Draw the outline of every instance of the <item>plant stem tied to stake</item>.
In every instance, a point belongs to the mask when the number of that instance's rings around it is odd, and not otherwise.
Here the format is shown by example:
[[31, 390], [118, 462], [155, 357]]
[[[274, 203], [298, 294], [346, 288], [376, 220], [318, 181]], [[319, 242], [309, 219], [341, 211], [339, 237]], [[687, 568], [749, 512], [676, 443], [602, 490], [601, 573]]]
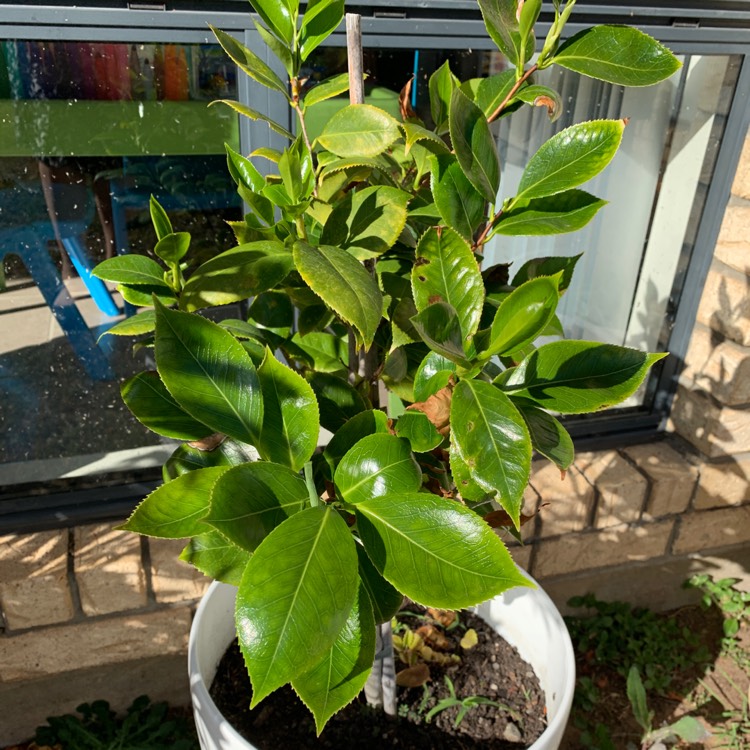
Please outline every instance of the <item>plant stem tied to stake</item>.
[[[365, 686], [365, 695], [368, 703], [374, 707], [383, 709], [386, 714], [396, 716], [396, 702], [395, 664], [392, 643], [392, 632], [390, 620], [377, 626], [375, 659], [372, 671]], [[345, 17], [346, 24], [350, 104], [364, 104], [364, 88], [361, 28], [361, 15], [347, 13]], [[372, 384], [376, 361], [361, 349], [357, 356], [354, 332], [349, 331], [350, 370], [357, 365], [359, 374]], [[373, 406], [378, 407], [377, 386], [372, 394]]]

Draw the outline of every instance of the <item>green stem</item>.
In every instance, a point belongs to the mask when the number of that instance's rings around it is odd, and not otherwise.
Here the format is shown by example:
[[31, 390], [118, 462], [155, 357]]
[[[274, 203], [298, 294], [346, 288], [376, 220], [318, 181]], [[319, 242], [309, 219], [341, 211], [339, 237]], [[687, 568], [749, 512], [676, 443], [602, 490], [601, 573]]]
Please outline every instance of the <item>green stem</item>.
[[520, 76], [514, 85], [501, 103], [491, 115], [488, 119], [488, 122], [492, 122], [499, 117], [503, 110], [512, 99], [521, 87], [538, 68], [537, 64], [534, 64]]
[[313, 478], [312, 461], [307, 461], [304, 466], [304, 477], [308, 492], [311, 507], [320, 507], [320, 500], [314, 482]]

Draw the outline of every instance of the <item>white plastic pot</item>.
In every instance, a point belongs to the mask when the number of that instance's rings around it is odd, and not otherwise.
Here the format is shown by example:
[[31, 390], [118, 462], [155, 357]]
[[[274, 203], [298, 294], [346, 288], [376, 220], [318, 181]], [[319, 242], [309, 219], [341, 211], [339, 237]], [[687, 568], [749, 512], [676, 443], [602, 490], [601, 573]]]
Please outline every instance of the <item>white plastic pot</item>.
[[[538, 588], [516, 588], [476, 608], [477, 613], [518, 650], [520, 654], [534, 669], [545, 695], [549, 725], [529, 750], [555, 750], [559, 747], [571, 709], [575, 683], [574, 653], [568, 632], [560, 614], [546, 592]], [[209, 694], [209, 689], [222, 656], [235, 636], [234, 619], [235, 587], [214, 582], [199, 605], [191, 630], [189, 644], [189, 670], [194, 716], [202, 750], [253, 750], [254, 746], [239, 735], [220, 713]]]

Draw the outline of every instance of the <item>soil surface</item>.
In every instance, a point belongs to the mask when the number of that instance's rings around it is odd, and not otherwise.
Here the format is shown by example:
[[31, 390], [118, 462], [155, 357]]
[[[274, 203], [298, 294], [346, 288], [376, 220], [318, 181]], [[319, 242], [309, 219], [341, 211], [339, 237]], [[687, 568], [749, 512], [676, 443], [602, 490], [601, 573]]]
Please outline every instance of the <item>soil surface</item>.
[[[320, 737], [316, 738], [312, 716], [289, 687], [283, 688], [270, 695], [255, 709], [248, 711], [251, 690], [243, 660], [235, 641], [220, 664], [210, 692], [218, 708], [239, 732], [259, 748], [357, 748], [361, 750], [396, 748], [407, 750], [461, 750], [480, 747], [490, 750], [519, 750], [531, 744], [545, 728], [544, 699], [534, 672], [517, 652], [481, 619], [469, 613], [461, 613], [459, 626], [444, 632], [453, 643], [441, 652], [450, 653], [452, 648], [461, 655], [461, 664], [442, 668], [433, 663], [429, 665], [431, 677], [424, 687], [398, 688], [399, 716], [391, 719], [358, 699], [331, 719]], [[444, 676], [449, 677], [459, 698], [481, 696], [505, 707], [479, 705], [470, 709], [456, 728], [457, 706], [442, 711], [426, 722], [427, 712], [450, 693]], [[477, 645], [467, 651], [458, 647], [458, 642], [468, 629], [474, 628], [478, 637]], [[415, 628], [426, 622], [404, 617]], [[411, 604], [409, 611], [421, 609]]]

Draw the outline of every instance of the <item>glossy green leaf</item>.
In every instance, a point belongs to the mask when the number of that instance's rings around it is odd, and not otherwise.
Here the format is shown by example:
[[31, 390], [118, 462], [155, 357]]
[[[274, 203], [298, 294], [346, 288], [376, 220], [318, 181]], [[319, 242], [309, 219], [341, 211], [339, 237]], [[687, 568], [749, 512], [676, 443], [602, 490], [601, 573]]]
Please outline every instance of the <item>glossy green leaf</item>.
[[384, 152], [400, 135], [398, 123], [390, 114], [376, 107], [366, 104], [348, 105], [334, 114], [326, 124], [322, 133], [317, 140], [323, 147], [340, 157], [374, 157]]
[[449, 124], [451, 140], [459, 163], [466, 176], [480, 194], [491, 203], [496, 201], [500, 180], [500, 165], [495, 140], [491, 134], [487, 119], [481, 109], [475, 104], [459, 89], [455, 89], [452, 95], [449, 116]]
[[471, 79], [463, 83], [461, 89], [481, 110], [488, 119], [505, 100], [515, 84], [515, 71], [507, 70], [485, 78]]
[[176, 232], [164, 236], [159, 240], [154, 249], [154, 253], [168, 264], [174, 264], [179, 262], [187, 253], [190, 245], [191, 235], [187, 232]]
[[162, 304], [167, 306], [174, 305], [177, 301], [176, 295], [167, 285], [131, 285], [122, 283], [117, 285], [117, 290], [125, 301], [135, 306], [144, 307], [149, 307], [153, 305], [154, 296]]
[[224, 144], [227, 155], [227, 161], [229, 172], [233, 179], [238, 185], [243, 186], [249, 191], [256, 193], [263, 189], [266, 183], [264, 178], [249, 159], [236, 152], [228, 145], [228, 144]]
[[308, 492], [304, 481], [301, 476], [285, 466], [264, 461], [257, 461], [236, 466], [226, 471], [214, 485], [211, 508], [204, 520], [245, 551], [253, 552], [267, 535], [287, 518], [302, 510], [308, 501]]
[[533, 448], [553, 462], [562, 471], [566, 471], [571, 465], [574, 459], [574, 447], [573, 442], [568, 432], [558, 420], [543, 410], [528, 404], [516, 404], [529, 430]]
[[422, 339], [432, 350], [463, 367], [469, 368], [463, 346], [465, 340], [461, 328], [461, 324], [455, 309], [449, 304], [442, 302], [438, 302], [427, 307], [416, 316], [412, 317], [412, 323]]
[[408, 441], [389, 434], [376, 433], [362, 438], [341, 458], [335, 473], [334, 480], [339, 494], [347, 503], [356, 504], [381, 495], [417, 491], [421, 485], [421, 471], [411, 451], [411, 447]]
[[134, 285], [145, 285], [155, 287], [167, 287], [164, 278], [165, 269], [154, 260], [145, 256], [133, 254], [127, 254], [110, 258], [103, 261], [94, 268], [91, 274], [103, 280]]
[[180, 408], [164, 385], [156, 372], [143, 371], [125, 381], [121, 386], [121, 395], [124, 402], [139, 422], [157, 434], [182, 440], [198, 440], [207, 436], [212, 432], [210, 428], [194, 419]]
[[395, 428], [397, 436], [408, 440], [414, 452], [427, 452], [439, 446], [443, 441], [443, 437], [424, 413], [413, 410], [404, 412], [396, 423]]
[[183, 444], [177, 447], [161, 469], [165, 482], [188, 472], [203, 468], [224, 466], [229, 467], [257, 459], [258, 455], [254, 448], [250, 445], [229, 439], [225, 439], [222, 443], [212, 450], [203, 450], [188, 444]]
[[177, 539], [190, 537], [207, 529], [201, 521], [209, 509], [212, 489], [217, 480], [226, 469], [224, 466], [196, 470], [182, 475], [159, 487], [147, 496], [136, 508], [128, 520], [118, 528], [154, 537]]
[[553, 63], [593, 78], [624, 86], [649, 86], [668, 78], [680, 68], [681, 64], [668, 49], [651, 37], [638, 29], [626, 26], [600, 25], [580, 32], [561, 45], [552, 59]]
[[485, 209], [485, 201], [468, 179], [453, 155], [440, 155], [433, 158], [431, 172], [431, 188], [435, 204], [444, 223], [457, 232], [466, 240], [471, 241], [474, 232], [484, 217]]
[[251, 554], [231, 543], [221, 534], [214, 529], [205, 533], [201, 533], [191, 538], [178, 558], [192, 565], [207, 576], [211, 578], [238, 587]]
[[586, 413], [612, 407], [633, 394], [643, 381], [650, 367], [666, 355], [647, 353], [625, 347], [584, 341], [559, 341], [543, 345], [527, 357], [516, 367], [501, 374], [496, 382], [503, 390], [518, 397], [530, 399], [547, 410], [564, 414]]
[[254, 26], [264, 43], [268, 48], [282, 63], [290, 79], [295, 76], [295, 60], [294, 62], [292, 51], [286, 41], [281, 40], [258, 21], [253, 19]]
[[486, 500], [493, 500], [496, 494], [496, 490], [488, 491], [479, 485], [473, 478], [467, 462], [461, 456], [453, 440], [449, 447], [449, 458], [450, 470], [452, 477], [454, 483], [463, 500], [477, 503]]
[[336, 205], [325, 223], [320, 240], [322, 245], [332, 245], [346, 249], [359, 260], [363, 260], [381, 255], [395, 244], [404, 228], [407, 217], [407, 206], [411, 198], [410, 194], [390, 186], [375, 185], [347, 193], [345, 198]]
[[265, 359], [258, 370], [264, 405], [262, 428], [255, 444], [263, 458], [289, 467], [298, 472], [309, 459], [316, 448], [320, 427], [317, 399], [311, 387], [304, 378], [280, 362], [267, 350]]
[[402, 594], [383, 578], [372, 562], [361, 544], [356, 544], [359, 566], [360, 586], [365, 589], [369, 597], [376, 623], [380, 624], [391, 620], [402, 606], [404, 599]]
[[459, 84], [458, 80], [452, 73], [447, 59], [431, 76], [428, 83], [432, 120], [438, 133], [447, 131], [451, 98], [454, 90]]
[[568, 257], [561, 256], [553, 257], [544, 257], [532, 259], [523, 264], [514, 275], [511, 284], [514, 288], [519, 286], [530, 279], [545, 276], [551, 276], [561, 273], [559, 291], [562, 292], [568, 288], [572, 280], [573, 273], [577, 263], [582, 256], [580, 255]]
[[497, 234], [516, 236], [536, 236], [558, 234], [576, 231], [587, 225], [607, 202], [581, 190], [573, 189], [551, 196], [524, 201], [518, 204], [510, 211], [501, 214], [499, 220], [493, 224], [492, 235]]
[[340, 460], [354, 444], [366, 436], [378, 433], [389, 433], [387, 414], [380, 410], [368, 410], [356, 414], [338, 429], [324, 450], [324, 455], [332, 470], [335, 470]]
[[426, 606], [454, 609], [470, 606], [490, 598], [516, 585], [529, 585], [517, 570], [505, 547], [489, 526], [473, 512], [458, 502], [425, 493], [410, 493], [380, 497], [359, 504], [356, 509], [358, 527], [365, 549], [375, 566], [387, 580], [411, 599]]
[[354, 605], [342, 629], [331, 648], [311, 670], [292, 681], [292, 686], [301, 699], [314, 715], [318, 736], [322, 731], [330, 717], [352, 701], [362, 690], [372, 667], [375, 654], [376, 635], [372, 604], [364, 587], [360, 584]]
[[443, 154], [449, 153], [449, 149], [444, 140], [435, 132], [415, 123], [409, 122], [405, 122], [400, 125], [404, 132], [406, 144], [405, 152], [408, 154], [413, 145], [421, 141], [426, 143], [429, 148], [434, 149], [436, 153]]
[[349, 80], [348, 73], [343, 73], [331, 77], [316, 84], [305, 93], [303, 101], [307, 108], [321, 102], [345, 93], [349, 90]]
[[322, 427], [335, 433], [350, 419], [361, 412], [368, 410], [370, 406], [354, 387], [349, 384], [346, 380], [331, 374], [319, 372], [314, 372], [309, 374], [307, 378], [317, 397], [320, 410], [320, 422]]
[[355, 544], [344, 520], [333, 509], [317, 507], [304, 510], [287, 519], [264, 539], [249, 561], [238, 590], [236, 609], [236, 625], [240, 645], [252, 684], [252, 708], [276, 689], [313, 668], [334, 643], [351, 611], [358, 589], [357, 561]]
[[535, 40], [532, 34], [523, 46], [517, 16], [518, 0], [479, 0], [479, 4], [486, 27], [490, 36], [500, 50], [511, 62], [514, 66], [518, 66], [520, 61], [528, 60], [533, 53]]
[[470, 472], [472, 480], [489, 493], [497, 491], [497, 499], [518, 528], [523, 495], [529, 479], [532, 449], [528, 429], [518, 410], [506, 395], [492, 384], [476, 380], [463, 380], [454, 389], [451, 404], [451, 440]]
[[185, 284], [181, 297], [183, 309], [192, 311], [208, 307], [229, 304], [249, 298], [274, 287], [284, 279], [294, 268], [294, 261], [291, 253], [279, 241], [260, 241], [237, 246], [210, 259], [197, 268]]
[[432, 227], [421, 237], [416, 250], [416, 257], [411, 276], [414, 301], [420, 313], [436, 302], [446, 303], [454, 309], [458, 318], [463, 340], [470, 339], [478, 328], [484, 301], [484, 286], [478, 263], [467, 241], [454, 230], [447, 228], [440, 231]]
[[298, 271], [310, 288], [316, 294], [346, 322], [355, 327], [369, 349], [382, 316], [382, 295], [375, 281], [360, 263], [345, 250], [331, 246], [315, 247], [299, 240], [294, 246], [294, 261]]
[[295, 137], [290, 131], [264, 114], [242, 103], [232, 100], [222, 99], [220, 100], [214, 100], [211, 105], [219, 103], [226, 105], [239, 114], [254, 121], [260, 121], [264, 122], [275, 132], [293, 142]]
[[447, 385], [450, 378], [457, 370], [457, 366], [455, 362], [435, 352], [429, 352], [419, 366], [414, 379], [414, 398], [416, 402], [426, 401], [432, 395]]
[[[518, 5], [519, 10], [517, 13], [519, 28], [519, 32], [521, 45], [526, 45], [529, 41], [533, 42], [534, 38], [534, 26], [538, 19], [542, 5], [542, 0], [526, 0]], [[524, 62], [528, 57], [528, 55], [524, 55]]]
[[263, 418], [263, 403], [257, 371], [241, 344], [229, 333], [210, 321], [199, 316], [171, 310], [157, 305], [155, 355], [159, 375], [169, 391], [181, 407], [199, 421], [213, 429], [246, 443], [253, 443], [255, 436], [259, 433]]
[[479, 354], [485, 359], [495, 355], [512, 355], [534, 341], [545, 329], [554, 316], [559, 298], [559, 276], [533, 278], [512, 291], [501, 303], [496, 312], [491, 328], [489, 346]]
[[340, 372], [346, 369], [346, 363], [348, 359], [348, 349], [347, 342], [333, 334], [322, 332], [312, 332], [302, 336], [295, 332], [291, 342], [309, 356], [314, 370], [329, 373]]
[[145, 310], [136, 315], [133, 315], [117, 323], [105, 331], [102, 335], [135, 336], [153, 332], [155, 328], [155, 314], [153, 310]]
[[[284, 188], [292, 203], [296, 204], [310, 196], [314, 187], [314, 180], [312, 157], [301, 135], [283, 152], [278, 164], [278, 168]], [[267, 192], [267, 187], [263, 192]]]
[[160, 240], [164, 237], [173, 232], [172, 224], [166, 212], [156, 198], [152, 195], [149, 202], [150, 215], [155, 232], [157, 236], [157, 240]]
[[291, 45], [295, 32], [296, 4], [292, 4], [289, 0], [252, 0], [251, 5], [266, 24], [280, 39]]
[[[217, 28], [210, 26], [217, 40], [227, 54], [246, 74], [259, 83], [282, 94], [289, 100], [288, 87], [269, 66], [254, 53], [236, 40], [229, 34]], [[268, 4], [280, 7], [284, 6], [284, 2], [274, 2], [270, 0]]]
[[512, 203], [511, 209], [520, 201], [554, 195], [578, 186], [600, 173], [609, 163], [616, 153], [621, 141], [625, 125], [624, 120], [599, 120], [580, 123], [563, 130], [544, 143], [527, 164], [520, 182], [517, 195]]
[[339, 25], [343, 19], [344, 13], [344, 0], [318, 0], [314, 2], [309, 2], [303, 17], [299, 35], [300, 55], [302, 61], [306, 60], [310, 53], [322, 43]]

